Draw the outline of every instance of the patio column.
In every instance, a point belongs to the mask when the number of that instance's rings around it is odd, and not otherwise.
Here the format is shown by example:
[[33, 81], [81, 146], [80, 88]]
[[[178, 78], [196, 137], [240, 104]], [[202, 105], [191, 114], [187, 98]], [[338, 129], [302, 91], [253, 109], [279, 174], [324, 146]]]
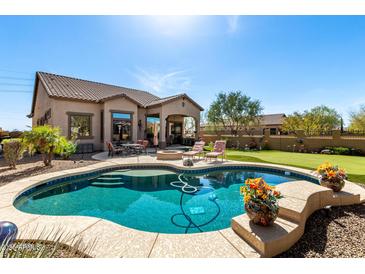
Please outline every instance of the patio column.
[[198, 117], [193, 117], [195, 121], [195, 129], [196, 131], [195, 136], [195, 140], [199, 140], [200, 130], [200, 116]]
[[160, 114], [160, 128], [159, 143], [159, 147], [161, 148], [165, 148], [166, 146], [166, 121], [167, 117]]

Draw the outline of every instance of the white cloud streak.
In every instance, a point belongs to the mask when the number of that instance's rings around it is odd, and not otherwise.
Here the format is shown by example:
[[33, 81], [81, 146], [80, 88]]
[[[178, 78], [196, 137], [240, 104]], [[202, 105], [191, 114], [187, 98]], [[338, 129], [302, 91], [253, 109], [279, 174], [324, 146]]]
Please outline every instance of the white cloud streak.
[[155, 93], [156, 95], [165, 96], [178, 93], [187, 91], [191, 86], [191, 81], [190, 77], [186, 75], [186, 70], [176, 70], [163, 73], [159, 72], [155, 72], [144, 70], [146, 69], [137, 68], [135, 72], [132, 72], [132, 74], [137, 80], [145, 89]]

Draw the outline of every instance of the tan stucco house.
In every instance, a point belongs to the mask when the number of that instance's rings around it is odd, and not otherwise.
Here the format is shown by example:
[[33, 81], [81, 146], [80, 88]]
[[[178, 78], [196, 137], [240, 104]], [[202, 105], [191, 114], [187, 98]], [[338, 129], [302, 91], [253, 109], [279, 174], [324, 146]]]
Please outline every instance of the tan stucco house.
[[[104, 150], [106, 141], [126, 141], [135, 142], [139, 139], [153, 139], [153, 127], [158, 128], [158, 136], [160, 148], [167, 145], [183, 143], [185, 138], [197, 138], [199, 134], [200, 112], [204, 109], [192, 99], [184, 93], [162, 98], [145, 91], [111, 85], [48, 73], [42, 72], [36, 72], [35, 84], [31, 112], [28, 117], [32, 117], [32, 126], [47, 124], [60, 128], [63, 135], [70, 137], [77, 137], [81, 144], [93, 144], [93, 150]], [[187, 134], [184, 121], [187, 117], [191, 117], [189, 125], [195, 124], [193, 133]]]

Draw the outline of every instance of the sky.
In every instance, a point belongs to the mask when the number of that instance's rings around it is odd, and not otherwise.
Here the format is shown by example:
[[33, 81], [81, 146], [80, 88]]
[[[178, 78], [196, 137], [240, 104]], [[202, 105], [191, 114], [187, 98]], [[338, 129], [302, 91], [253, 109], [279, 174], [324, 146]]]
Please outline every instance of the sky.
[[161, 97], [185, 92], [206, 109], [219, 91], [239, 91], [261, 101], [266, 114], [283, 112], [289, 114], [295, 111], [303, 111], [322, 104], [335, 108], [348, 121], [349, 113], [365, 103], [365, 16], [94, 16], [0, 16], [0, 127], [7, 130], [25, 130], [32, 122], [25, 116], [30, 113], [35, 72], [42, 71], [149, 91]]

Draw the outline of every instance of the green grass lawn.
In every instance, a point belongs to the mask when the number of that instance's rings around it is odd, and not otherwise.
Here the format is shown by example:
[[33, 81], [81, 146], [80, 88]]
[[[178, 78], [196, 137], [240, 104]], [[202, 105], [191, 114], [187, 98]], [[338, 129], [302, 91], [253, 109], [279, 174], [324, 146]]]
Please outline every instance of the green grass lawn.
[[347, 171], [350, 182], [351, 181], [365, 184], [365, 157], [354, 156], [336, 155], [312, 154], [287, 152], [271, 150], [259, 151], [248, 151], [227, 150], [227, 159], [239, 161], [271, 163], [280, 164], [304, 168], [313, 170], [320, 164], [326, 161], [328, 161], [343, 168]]

